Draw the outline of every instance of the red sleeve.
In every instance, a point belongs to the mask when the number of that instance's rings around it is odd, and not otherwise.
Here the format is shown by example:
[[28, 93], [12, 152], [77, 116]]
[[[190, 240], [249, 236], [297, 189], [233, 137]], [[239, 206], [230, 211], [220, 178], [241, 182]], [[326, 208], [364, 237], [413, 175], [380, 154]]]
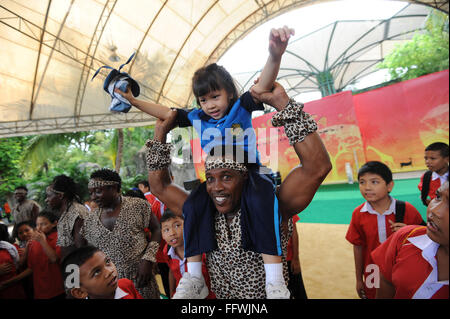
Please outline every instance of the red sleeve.
[[158, 200], [154, 200], [154, 201], [151, 205], [151, 209], [153, 213], [158, 219], [158, 222], [161, 218], [161, 204]]
[[423, 179], [424, 175], [422, 175], [420, 179], [420, 181], [418, 185], [418, 189], [421, 191], [422, 191]]
[[373, 251], [372, 250], [371, 256], [374, 263], [379, 267], [381, 274], [385, 277], [387, 281], [392, 282], [392, 271], [395, 264], [397, 254], [403, 243], [406, 237], [410, 234], [412, 230], [416, 229], [418, 227], [415, 225], [410, 225], [402, 228], [397, 231], [387, 238], [385, 242], [383, 243]]
[[362, 205], [359, 205], [353, 212], [351, 221], [346, 236], [347, 241], [356, 246], [363, 246], [365, 243], [365, 237], [360, 224], [360, 210], [362, 207]]
[[[129, 294], [129, 296], [125, 296], [124, 300], [125, 299], [143, 299], [142, 297], [136, 289], [132, 281], [126, 278], [122, 278], [118, 280], [118, 287]], [[128, 297], [131, 296], [132, 298]]]
[[408, 225], [420, 225], [423, 221], [423, 219], [421, 215], [417, 209], [411, 204], [409, 202], [405, 202], [405, 214], [404, 223]]
[[298, 222], [300, 219], [298, 215], [297, 214], [293, 216], [292, 219], [294, 224]]

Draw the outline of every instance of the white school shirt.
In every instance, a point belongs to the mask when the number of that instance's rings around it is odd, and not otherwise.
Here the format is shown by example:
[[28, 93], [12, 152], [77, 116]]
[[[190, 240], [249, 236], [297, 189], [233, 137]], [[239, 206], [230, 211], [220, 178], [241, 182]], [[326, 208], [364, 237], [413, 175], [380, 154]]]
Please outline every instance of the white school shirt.
[[370, 203], [366, 202], [365, 203], [361, 209], [360, 212], [366, 212], [377, 216], [377, 223], [379, 242], [382, 243], [386, 240], [387, 236], [386, 225], [386, 221], [385, 216], [392, 214], [395, 214], [395, 209], [396, 199], [390, 196], [389, 196], [391, 200], [391, 203], [389, 207], [383, 214], [379, 214], [378, 212], [374, 210]]
[[435, 257], [438, 249], [439, 248], [439, 244], [433, 241], [425, 234], [420, 236], [408, 238], [408, 241], [421, 250], [422, 250], [422, 257], [432, 266], [432, 270], [428, 277], [418, 289], [415, 293], [412, 298], [415, 299], [429, 299], [440, 289], [445, 285], [449, 285], [449, 281], [438, 281], [438, 272], [437, 261]]

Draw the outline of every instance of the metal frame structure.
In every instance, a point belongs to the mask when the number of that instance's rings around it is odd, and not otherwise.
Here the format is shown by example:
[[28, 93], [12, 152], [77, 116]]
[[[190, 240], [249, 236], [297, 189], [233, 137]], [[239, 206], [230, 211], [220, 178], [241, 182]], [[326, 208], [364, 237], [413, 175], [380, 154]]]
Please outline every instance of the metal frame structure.
[[[59, 37], [64, 25], [71, 6], [62, 21], [57, 34], [51, 33], [46, 27], [47, 15], [44, 23], [40, 26], [0, 4], [0, 24], [5, 26], [39, 43], [39, 51], [36, 62], [28, 119], [11, 122], [0, 121], [0, 137], [97, 129], [149, 125], [154, 123], [154, 118], [146, 116], [140, 112], [131, 112], [124, 115], [108, 114], [82, 115], [81, 110], [89, 74], [107, 63], [95, 56], [105, 28], [116, 6], [117, 0], [105, 0], [104, 6], [98, 20], [87, 50], [83, 50]], [[40, 52], [45, 46], [51, 53], [56, 52], [79, 64], [82, 70], [77, 87], [76, 99], [73, 108], [73, 117], [65, 117], [38, 119], [33, 119], [34, 107], [48, 64], [44, 67], [42, 75], [38, 79]], [[236, 25], [231, 27], [229, 32], [218, 43], [209, 55], [204, 64], [216, 61], [237, 41], [241, 39], [261, 24], [281, 14], [296, 8], [326, 2], [331, 0], [253, 0], [257, 5], [257, 9], [248, 13], [247, 17]], [[184, 42], [178, 49], [168, 71], [164, 76], [163, 84], [158, 90], [140, 83], [144, 90], [143, 98], [151, 99], [144, 92], [150, 92], [156, 96], [158, 102], [162, 97], [177, 107], [185, 107], [193, 98], [187, 93], [184, 106], [164, 95], [167, 80], [171, 75], [172, 70], [182, 50], [198, 25], [207, 17], [209, 12], [219, 1], [215, 1], [204, 13], [193, 26]], [[171, 1], [165, 0], [161, 5], [156, 15], [150, 23], [141, 41], [136, 53], [139, 55], [141, 47], [154, 23]], [[427, 5], [448, 13], [448, 1], [415, 1], [411, 0], [407, 2]], [[106, 71], [102, 71], [98, 77], [103, 78], [107, 75]], [[47, 6], [47, 13], [53, 2], [49, 0]], [[130, 73], [133, 67], [133, 62], [130, 66]]]

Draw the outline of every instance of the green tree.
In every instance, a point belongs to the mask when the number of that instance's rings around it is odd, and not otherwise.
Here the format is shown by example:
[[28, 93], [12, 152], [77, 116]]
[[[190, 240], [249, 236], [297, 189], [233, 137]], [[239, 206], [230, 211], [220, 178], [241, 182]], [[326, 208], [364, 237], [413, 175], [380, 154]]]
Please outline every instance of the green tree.
[[412, 79], [424, 75], [444, 70], [449, 68], [449, 47], [448, 16], [444, 13], [436, 10], [432, 10], [427, 18], [426, 25], [424, 32], [415, 34], [412, 39], [402, 45], [398, 45], [390, 54], [386, 56], [383, 62], [376, 66], [380, 69], [388, 69], [392, 80], [402, 81]]
[[23, 148], [27, 141], [27, 139], [22, 137], [13, 137], [11, 138], [1, 138], [0, 141], [0, 204], [4, 203], [7, 195], [13, 191], [19, 185], [24, 183], [20, 167], [20, 161]]

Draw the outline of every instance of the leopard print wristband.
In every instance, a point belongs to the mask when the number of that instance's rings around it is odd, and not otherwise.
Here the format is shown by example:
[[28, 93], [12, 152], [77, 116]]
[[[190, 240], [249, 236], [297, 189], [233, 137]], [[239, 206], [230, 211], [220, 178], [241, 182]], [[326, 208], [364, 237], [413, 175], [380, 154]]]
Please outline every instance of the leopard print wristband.
[[172, 145], [167, 143], [163, 143], [155, 140], [149, 139], [145, 144], [148, 149], [146, 157], [147, 167], [149, 171], [160, 170], [166, 168], [171, 164], [171, 158], [170, 154], [172, 149]]
[[143, 259], [152, 262], [156, 262], [156, 255], [159, 248], [159, 243], [155, 241], [152, 241], [148, 243], [148, 244], [144, 254], [141, 259]]
[[289, 102], [285, 108], [274, 115], [272, 119], [272, 125], [275, 127], [284, 126], [286, 135], [288, 137], [290, 145], [294, 145], [296, 143], [301, 142], [305, 139], [307, 135], [312, 133], [317, 130], [317, 125], [311, 115], [303, 111], [303, 104], [290, 99]]

